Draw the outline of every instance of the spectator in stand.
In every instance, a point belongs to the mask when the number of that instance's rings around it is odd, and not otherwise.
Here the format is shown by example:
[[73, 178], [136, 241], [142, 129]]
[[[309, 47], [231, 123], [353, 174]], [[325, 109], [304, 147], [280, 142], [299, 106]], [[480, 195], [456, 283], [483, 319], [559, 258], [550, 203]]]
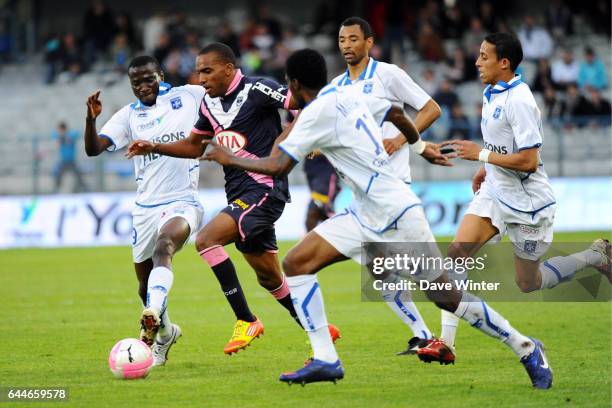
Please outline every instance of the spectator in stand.
[[421, 27], [418, 37], [418, 49], [421, 56], [424, 60], [435, 62], [439, 62], [445, 59], [445, 55], [443, 43], [441, 36], [435, 31], [430, 23], [425, 22]]
[[538, 92], [540, 93], [544, 92], [547, 87], [551, 87], [553, 86], [551, 70], [550, 64], [548, 59], [541, 58], [543, 59], [538, 60], [535, 78], [531, 87], [534, 92]]
[[485, 1], [480, 4], [479, 12], [479, 16], [483, 26], [486, 31], [491, 32], [498, 32], [498, 21], [496, 13], [494, 12], [492, 3], [488, 1]]
[[106, 55], [114, 37], [116, 29], [115, 22], [112, 11], [107, 7], [103, 0], [93, 0], [90, 7], [86, 12], [83, 21], [83, 35], [85, 50], [85, 58], [86, 70], [94, 62], [99, 54]]
[[161, 33], [155, 48], [153, 51], [153, 55], [157, 61], [159, 61], [162, 65], [170, 53], [171, 49], [171, 42], [170, 35], [165, 31]]
[[611, 11], [611, 7], [610, 0], [597, 0], [595, 4], [594, 11], [590, 13], [589, 18], [590, 16], [591, 23], [594, 29], [597, 33], [606, 35], [609, 38], [611, 34], [612, 26], [610, 22], [612, 18]]
[[571, 83], [577, 83], [579, 72], [579, 64], [574, 58], [573, 52], [569, 49], [564, 49], [562, 52], [561, 59], [555, 60], [552, 65], [551, 75], [554, 86], [558, 89], [564, 89]]
[[81, 48], [79, 46], [73, 33], [69, 32], [63, 36], [60, 50], [61, 68], [62, 72], [68, 81], [74, 80], [81, 74], [83, 65], [83, 56]]
[[232, 26], [228, 20], [224, 20], [218, 28], [216, 39], [217, 42], [220, 42], [225, 44], [231, 48], [237, 58], [241, 58], [241, 53], [239, 39]]
[[456, 40], [461, 39], [464, 33], [467, 28], [467, 22], [460, 8], [456, 4], [451, 7], [448, 7], [445, 12], [444, 27], [444, 33], [445, 38], [452, 39]]
[[446, 75], [450, 79], [457, 84], [476, 79], [477, 71], [474, 64], [474, 61], [468, 58], [462, 47], [456, 47], [453, 53], [453, 57], [447, 60]]
[[588, 122], [591, 111], [590, 103], [580, 92], [579, 88], [574, 84], [570, 84], [567, 88], [565, 105], [566, 103], [565, 116], [564, 118], [566, 125], [570, 127], [574, 125], [580, 127], [584, 127]]
[[182, 49], [185, 45], [186, 38], [187, 34], [190, 30], [187, 21], [187, 15], [181, 8], [175, 8], [168, 18], [168, 24], [166, 30], [170, 37], [170, 44], [171, 48]]
[[[149, 54], [153, 53], [158, 45], [160, 38], [165, 31], [167, 23], [165, 13], [157, 12], [145, 21], [143, 28], [143, 45], [145, 53]], [[159, 58], [158, 61], [162, 61]]]
[[140, 49], [140, 43], [135, 31], [131, 16], [128, 12], [122, 11], [116, 15], [115, 19], [116, 35], [123, 34], [127, 37], [127, 41], [129, 46], [131, 50], [136, 50]]
[[241, 54], [253, 48], [254, 47], [253, 42], [253, 38], [256, 34], [257, 28], [257, 24], [255, 19], [251, 16], [247, 16], [242, 32], [239, 35], [239, 43]]
[[528, 14], [524, 18], [524, 23], [518, 33], [518, 37], [521, 43], [523, 50], [524, 59], [530, 61], [535, 61], [542, 58], [550, 58], [553, 52], [553, 42], [550, 35], [546, 29], [536, 24], [534, 17]]
[[47, 39], [45, 45], [44, 57], [45, 69], [45, 76], [44, 80], [45, 84], [51, 84], [54, 82], [59, 70], [59, 65], [61, 58], [61, 41], [59, 35], [50, 35]]
[[440, 84], [438, 91], [434, 94], [433, 99], [440, 105], [442, 109], [449, 112], [454, 105], [459, 103], [459, 99], [457, 94], [455, 93], [453, 85], [451, 81], [445, 78]]
[[114, 68], [116, 72], [123, 74], [127, 73], [127, 67], [132, 54], [132, 50], [131, 50], [128, 42], [128, 38], [126, 34], [121, 33], [115, 37], [111, 51], [111, 55]]
[[435, 75], [434, 69], [428, 67], [424, 69], [422, 75], [422, 80], [418, 83], [424, 91], [429, 95], [434, 95], [437, 89], [437, 81]]
[[581, 88], [592, 87], [601, 90], [607, 88], [608, 84], [606, 69], [602, 61], [596, 57], [594, 50], [590, 47], [585, 47], [585, 60], [580, 63], [578, 77], [578, 83]]
[[67, 172], [73, 172], [75, 179], [74, 192], [80, 192], [88, 190], [84, 182], [82, 174], [76, 163], [76, 145], [80, 137], [79, 133], [73, 130], [68, 130], [67, 126], [65, 122], [60, 122], [57, 127], [57, 130], [53, 131], [52, 135], [52, 139], [58, 141], [59, 153], [59, 158], [55, 176], [55, 194], [59, 191], [63, 179]]
[[589, 121], [590, 124], [605, 127], [610, 126], [611, 122], [611, 118], [612, 110], [610, 102], [604, 98], [602, 96], [598, 89], [590, 87], [592, 88], [588, 88], [589, 99], [589, 112], [588, 112], [591, 117]]
[[463, 111], [462, 107], [460, 103], [456, 103], [452, 105], [450, 117], [450, 123], [447, 136], [447, 139], [458, 139], [469, 140], [471, 136], [472, 130], [472, 126], [469, 120]]
[[566, 104], [555, 89], [554, 87], [549, 84], [544, 88], [543, 93], [543, 97], [545, 109], [545, 116], [548, 121], [554, 125], [557, 125], [565, 114], [566, 108]]
[[573, 33], [572, 18], [570, 9], [560, 0], [550, 0], [545, 13], [547, 29], [551, 32], [554, 38], [560, 40]]
[[400, 55], [400, 65], [404, 60], [405, 51], [404, 42], [404, 30], [405, 4], [403, 0], [390, 0], [386, 6], [385, 15], [385, 21], [383, 43], [383, 47], [382, 60], [390, 63], [392, 57], [393, 49], [398, 48]]
[[483, 30], [481, 20], [477, 17], [472, 17], [470, 21], [470, 25], [469, 29], [463, 37], [463, 47], [469, 57], [475, 62], [478, 57], [481, 43], [482, 43], [482, 39], [486, 36], [486, 32]]

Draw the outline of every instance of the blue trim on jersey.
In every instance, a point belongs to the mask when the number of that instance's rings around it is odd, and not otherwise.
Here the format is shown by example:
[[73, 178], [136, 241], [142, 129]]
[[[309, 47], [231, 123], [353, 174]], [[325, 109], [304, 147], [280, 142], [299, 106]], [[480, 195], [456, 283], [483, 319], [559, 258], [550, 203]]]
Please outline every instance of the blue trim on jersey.
[[[369, 57], [369, 61], [364, 70], [360, 74], [356, 81], [356, 82], [361, 81], [365, 79], [369, 69], [368, 79], [371, 79], [373, 76], [378, 62], [371, 57]], [[350, 80], [349, 71], [348, 68], [344, 75], [340, 80], [337, 85], [340, 86], [350, 85], [354, 82]]]
[[397, 227], [397, 223], [402, 216], [409, 210], [414, 207], [423, 205], [421, 203], [417, 203], [408, 206], [389, 224], [385, 227], [379, 230], [373, 229], [366, 225], [362, 222], [357, 214], [351, 209], [349, 209], [350, 212], [356, 219], [362, 227], [378, 234], [382, 234], [388, 230]]
[[378, 62], [372, 58], [373, 63], [372, 64], [369, 76], [368, 75], [368, 79], [372, 79], [376, 69]]
[[492, 96], [492, 95], [499, 94], [511, 89], [517, 86], [522, 83], [520, 74], [515, 76], [515, 81], [510, 84], [503, 81], [500, 81], [495, 84], [495, 86], [488, 85], [485, 89], [483, 93], [489, 102]]
[[336, 90], [338, 89], [334, 86], [332, 86], [332, 87], [322, 92], [322, 93], [320, 92], [317, 97], [320, 96], [321, 96], [334, 92], [338, 91]]
[[285, 148], [281, 145], [279, 143], [278, 147], [282, 152], [288, 156], [297, 163], [300, 161]]
[[198, 202], [197, 201], [183, 200], [179, 199], [177, 200], [173, 200], [168, 202], [156, 204], [146, 205], [148, 204], [141, 204], [137, 202], [135, 202], [136, 205], [143, 208], [153, 208], [170, 204], [176, 202], [185, 202], [193, 204], [198, 204]]
[[384, 115], [382, 120], [381, 121], [380, 126], [382, 126], [385, 121], [386, 120], [388, 115], [390, 111], [393, 107], [392, 103], [391, 105], [387, 110]]
[[308, 311], [307, 307], [319, 286], [318, 282], [315, 282], [305, 298], [302, 304], [302, 309], [310, 329], [315, 330], [314, 324], [313, 324]]
[[504, 337], [508, 337], [509, 333], [501, 329], [497, 326], [491, 322], [488, 312], [486, 304], [484, 301], [481, 301], [482, 306], [484, 311], [485, 321], [488, 327], [495, 331], [500, 335]]
[[135, 181], [139, 181], [143, 180], [143, 177], [142, 176], [137, 178], [136, 177]]
[[114, 151], [116, 149], [116, 145], [113, 139], [109, 136], [105, 134], [99, 134], [98, 136], [109, 140], [112, 144], [113, 148]]
[[518, 149], [519, 152], [525, 150], [531, 149], [533, 148], [537, 148], [541, 147], [542, 143], [536, 143], [536, 144], [529, 146], [523, 147]]
[[556, 200], [538, 209], [531, 211], [526, 211], [517, 209], [504, 202], [500, 199], [496, 197], [498, 201], [499, 201], [506, 206], [511, 209], [518, 212], [522, 213], [531, 214], [532, 218], [539, 212], [546, 208], [555, 204], [556, 204]]
[[401, 311], [409, 318], [414, 322], [418, 321], [417, 320], [415, 316], [404, 306], [400, 298], [402, 291], [398, 291], [394, 297], [394, 301]]
[[377, 172], [370, 177], [367, 187], [365, 191], [366, 196], [367, 195], [373, 183], [374, 179], [378, 177], [379, 175], [379, 173]]
[[200, 164], [196, 165], [188, 170], [188, 172], [190, 172], [195, 169], [201, 167], [198, 165]]

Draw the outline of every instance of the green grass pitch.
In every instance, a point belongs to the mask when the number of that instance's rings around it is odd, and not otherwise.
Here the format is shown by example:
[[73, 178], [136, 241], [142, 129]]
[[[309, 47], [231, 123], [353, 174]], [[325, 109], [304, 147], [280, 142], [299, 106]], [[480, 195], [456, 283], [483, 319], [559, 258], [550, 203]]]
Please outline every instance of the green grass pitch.
[[[228, 358], [221, 350], [231, 334], [234, 318], [209, 268], [203, 264], [190, 245], [175, 257], [175, 280], [169, 303], [170, 317], [183, 328], [183, 337], [175, 346], [165, 367], [154, 369], [146, 380], [124, 381], [114, 379], [106, 361], [112, 345], [121, 338], [137, 337], [140, 308], [130, 252], [128, 247], [85, 249], [38, 249], [0, 251], [0, 316], [1, 328], [0, 386], [70, 387], [70, 401], [64, 405], [96, 407], [193, 406], [220, 407], [403, 407], [422, 406], [441, 407], [512, 406], [529, 407], [610, 406], [612, 369], [611, 324], [612, 311], [610, 303], [499, 303], [493, 304], [519, 330], [544, 341], [555, 377], [552, 390], [534, 391], [521, 364], [508, 348], [462, 323], [458, 335], [458, 359], [455, 366], [426, 365], [409, 356], [394, 356], [412, 335], [384, 303], [360, 302], [359, 267], [347, 261], [327, 269], [319, 274], [329, 320], [339, 326], [344, 334], [337, 347], [346, 371], [346, 377], [336, 385], [324, 383], [288, 387], [277, 380], [280, 372], [299, 368], [309, 353], [306, 336], [267, 292], [258, 286], [253, 273], [232, 246], [231, 251], [252, 309], [264, 322], [266, 334], [245, 351]], [[434, 332], [439, 332], [439, 311], [431, 304], [419, 303], [422, 314]], [[601, 235], [597, 233], [558, 234], [554, 239], [585, 243]], [[291, 243], [281, 245], [280, 256], [286, 253]], [[34, 407], [57, 405], [36, 403]]]

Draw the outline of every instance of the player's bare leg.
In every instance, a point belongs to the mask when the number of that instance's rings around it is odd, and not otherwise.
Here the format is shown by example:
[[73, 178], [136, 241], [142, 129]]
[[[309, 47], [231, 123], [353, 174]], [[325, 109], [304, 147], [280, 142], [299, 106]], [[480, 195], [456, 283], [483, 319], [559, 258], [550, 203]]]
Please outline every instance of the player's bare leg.
[[236, 273], [235, 267], [224, 248], [224, 246], [240, 238], [238, 227], [233, 218], [225, 213], [221, 212], [212, 219], [204, 228], [200, 230], [196, 238], [196, 249], [204, 261], [208, 263], [220, 284], [221, 288], [232, 308], [237, 319], [232, 336], [224, 349], [224, 353], [231, 354], [247, 347], [256, 338], [263, 334], [264, 329], [261, 323], [250, 310]]
[[303, 384], [318, 381], [334, 381], [343, 378], [344, 371], [337, 354], [328, 327], [327, 319], [325, 313], [322, 294], [317, 279], [316, 272], [329, 265], [348, 259], [315, 232], [311, 231], [295, 246], [290, 250], [282, 263], [301, 324], [307, 332], [314, 354], [314, 359], [307, 365], [293, 372], [284, 373], [280, 376], [280, 380], [291, 384], [295, 382]]
[[[466, 214], [463, 218], [460, 224], [456, 235], [448, 250], [448, 256], [454, 258], [460, 258], [471, 257], [478, 252], [481, 247], [499, 232], [493, 225], [489, 218], [484, 218], [471, 214]], [[441, 338], [454, 352], [456, 333], [460, 318], [442, 308], [441, 313]], [[456, 275], [451, 271], [449, 274], [449, 280], [460, 279], [465, 279], [465, 276]]]

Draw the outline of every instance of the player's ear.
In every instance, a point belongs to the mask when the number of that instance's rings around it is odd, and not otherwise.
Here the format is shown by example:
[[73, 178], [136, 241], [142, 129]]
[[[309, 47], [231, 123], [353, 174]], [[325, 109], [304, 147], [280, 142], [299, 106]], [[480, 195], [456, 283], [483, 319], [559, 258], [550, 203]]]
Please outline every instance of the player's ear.
[[159, 73], [160, 80], [163, 81], [165, 80], [164, 72], [160, 70]]

